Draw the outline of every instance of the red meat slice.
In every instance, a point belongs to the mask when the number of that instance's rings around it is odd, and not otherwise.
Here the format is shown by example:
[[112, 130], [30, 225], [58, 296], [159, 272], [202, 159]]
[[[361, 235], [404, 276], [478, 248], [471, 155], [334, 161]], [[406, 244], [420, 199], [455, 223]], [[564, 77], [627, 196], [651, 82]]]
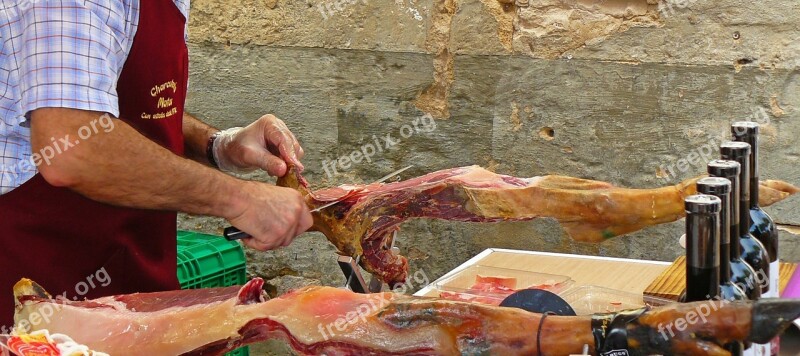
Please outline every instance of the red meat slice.
[[[475, 302], [494, 305], [498, 305], [507, 297], [520, 289], [516, 289], [517, 279], [512, 277], [497, 277], [476, 275], [476, 283], [464, 292], [441, 291], [439, 296], [444, 299], [471, 302]], [[533, 285], [521, 289], [539, 289], [551, 291], [557, 291], [563, 283], [546, 283]]]

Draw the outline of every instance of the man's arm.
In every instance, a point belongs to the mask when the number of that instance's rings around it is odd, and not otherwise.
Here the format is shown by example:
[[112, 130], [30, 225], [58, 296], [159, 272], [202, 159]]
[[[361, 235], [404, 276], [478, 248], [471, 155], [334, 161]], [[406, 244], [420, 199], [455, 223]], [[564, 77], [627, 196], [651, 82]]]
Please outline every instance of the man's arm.
[[[103, 113], [61, 108], [43, 108], [32, 111], [31, 124], [32, 149], [35, 154], [55, 145], [62, 145], [55, 156], [47, 162], [43, 161], [37, 166], [40, 172], [51, 185], [69, 188], [91, 199], [116, 205], [136, 208], [168, 210], [223, 217], [254, 238], [244, 242], [251, 247], [264, 250], [289, 244], [295, 236], [311, 226], [311, 216], [299, 193], [293, 190], [256, 182], [246, 182], [178, 156], [149, 140], [121, 120], [113, 120], [113, 129], [102, 130], [84, 140], [77, 141], [80, 128], [97, 126], [97, 121]], [[73, 142], [69, 146], [63, 142]]]
[[186, 157], [198, 162], [208, 165], [211, 165], [207, 158], [207, 154], [206, 149], [211, 135], [219, 130], [201, 121], [188, 113], [184, 113], [183, 118], [183, 127], [185, 154]]

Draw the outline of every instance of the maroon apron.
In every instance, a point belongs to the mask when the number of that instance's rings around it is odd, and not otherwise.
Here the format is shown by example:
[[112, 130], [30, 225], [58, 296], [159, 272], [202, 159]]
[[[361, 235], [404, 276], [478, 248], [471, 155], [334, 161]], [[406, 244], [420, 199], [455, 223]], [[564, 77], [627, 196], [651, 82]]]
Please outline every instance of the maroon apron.
[[[52, 294], [65, 296], [70, 299], [92, 298], [115, 294], [179, 289], [176, 273], [176, 213], [117, 207], [93, 201], [71, 190], [50, 185], [38, 174], [23, 185], [0, 197], [0, 289], [0, 325], [9, 326], [13, 315], [12, 287], [22, 276], [36, 281]], [[178, 155], [183, 155], [182, 119], [188, 73], [188, 52], [184, 38], [185, 19], [172, 0], [142, 0], [140, 4], [139, 26], [131, 50], [120, 75], [117, 88], [121, 119], [149, 138]], [[150, 177], [162, 180], [173, 177]], [[96, 135], [106, 134], [102, 129]]]

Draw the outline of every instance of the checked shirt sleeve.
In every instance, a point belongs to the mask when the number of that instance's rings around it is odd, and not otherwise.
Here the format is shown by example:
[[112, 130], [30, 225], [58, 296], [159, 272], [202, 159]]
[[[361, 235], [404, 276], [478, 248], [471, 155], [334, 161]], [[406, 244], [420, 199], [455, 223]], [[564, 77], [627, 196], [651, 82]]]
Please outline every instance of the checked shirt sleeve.
[[121, 1], [62, 0], [58, 1], [39, 0], [30, 2], [30, 7], [21, 9], [19, 19], [23, 28], [17, 57], [19, 61], [19, 87], [21, 112], [26, 116], [35, 109], [45, 107], [57, 107], [106, 112], [119, 117], [118, 100], [116, 90], [117, 79], [124, 63], [132, 38], [127, 37], [133, 22]]

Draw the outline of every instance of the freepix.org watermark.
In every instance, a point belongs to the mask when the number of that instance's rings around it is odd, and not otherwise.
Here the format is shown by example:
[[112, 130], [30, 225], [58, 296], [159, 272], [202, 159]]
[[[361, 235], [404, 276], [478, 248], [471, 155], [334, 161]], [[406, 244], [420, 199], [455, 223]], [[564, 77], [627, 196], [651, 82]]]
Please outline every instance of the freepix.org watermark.
[[[111, 284], [111, 277], [104, 267], [89, 275], [82, 281], [75, 283], [73, 300], [77, 300], [97, 288], [106, 287]], [[42, 323], [47, 324], [50, 322], [52, 316], [61, 309], [63, 308], [63, 304], [51, 303], [45, 303], [42, 307], [31, 313], [24, 319], [17, 321], [16, 327], [20, 330], [28, 330], [31, 326], [35, 327]], [[0, 335], [9, 335], [13, 327], [3, 326], [0, 329]], [[67, 300], [69, 291], [64, 291], [62, 294], [55, 296], [55, 299]]]
[[668, 17], [676, 13], [676, 9], [686, 9], [699, 0], [661, 0], [658, 4], [658, 10], [661, 16], [664, 18]]
[[416, 134], [433, 132], [437, 127], [435, 120], [431, 115], [427, 114], [424, 116], [416, 118], [409, 124], [402, 125], [397, 134], [389, 133], [380, 137], [376, 135], [372, 135], [372, 140], [360, 146], [360, 148], [338, 158], [333, 160], [327, 159], [322, 162], [323, 168], [328, 178], [331, 179], [342, 172], [349, 170], [355, 165], [364, 161], [371, 163], [374, 156], [390, 149]]
[[[730, 140], [730, 135], [727, 130], [724, 135], [720, 137], [715, 137], [708, 134], [708, 141], [702, 145], [691, 151], [685, 156], [671, 163], [659, 165], [660, 177], [665, 180], [671, 180], [690, 170], [703, 169], [711, 160], [715, 159], [714, 153], [716, 152], [722, 143]], [[763, 127], [770, 125], [770, 117], [766, 109], [762, 107], [754, 108], [750, 117], [743, 121], [755, 122]]]
[[[675, 337], [675, 331], [682, 332], [691, 326], [700, 323], [706, 323], [708, 315], [732, 301], [718, 297], [712, 298], [708, 295], [709, 301], [701, 303], [692, 310], [686, 313], [684, 317], [678, 318], [667, 324], [659, 323], [658, 330], [664, 340], [669, 340], [670, 337]], [[763, 289], [769, 285], [769, 279], [764, 270], [757, 270], [753, 278], [746, 281], [746, 284], [736, 283], [737, 286], [743, 290], [750, 288], [756, 288]]]
[[345, 332], [348, 325], [356, 324], [360, 321], [366, 323], [366, 318], [390, 304], [396, 296], [405, 294], [406, 292], [415, 288], [415, 281], [417, 286], [423, 286], [428, 285], [430, 281], [426, 273], [420, 270], [413, 274], [413, 282], [409, 277], [405, 284], [397, 285], [388, 298], [386, 297], [374, 300], [378, 298], [369, 298], [367, 302], [360, 304], [353, 310], [338, 318], [334, 321], [325, 325], [318, 323], [318, 330], [326, 341], [334, 337], [339, 333]]
[[29, 159], [20, 161], [13, 166], [9, 167], [0, 164], [0, 171], [10, 175], [13, 180], [26, 173], [35, 172], [38, 166], [43, 165], [50, 165], [55, 157], [79, 145], [80, 143], [89, 139], [100, 132], [109, 133], [114, 130], [115, 126], [114, 120], [109, 114], [104, 114], [98, 118], [94, 119], [87, 124], [79, 128], [77, 132], [77, 137], [68, 134], [60, 138], [51, 137], [49, 144], [43, 147], [37, 152], [32, 153]]
[[658, 330], [662, 337], [667, 340], [671, 337], [675, 337], [675, 331], [682, 332], [691, 326], [700, 323], [707, 323], [707, 318], [712, 312], [718, 310], [731, 301], [717, 299], [699, 304], [695, 309], [685, 314], [685, 317], [678, 318], [668, 324], [659, 323]]
[[353, 6], [359, 4], [364, 5], [368, 4], [366, 0], [323, 0], [318, 3], [317, 7], [322, 16], [326, 20], [345, 10], [348, 7]]

